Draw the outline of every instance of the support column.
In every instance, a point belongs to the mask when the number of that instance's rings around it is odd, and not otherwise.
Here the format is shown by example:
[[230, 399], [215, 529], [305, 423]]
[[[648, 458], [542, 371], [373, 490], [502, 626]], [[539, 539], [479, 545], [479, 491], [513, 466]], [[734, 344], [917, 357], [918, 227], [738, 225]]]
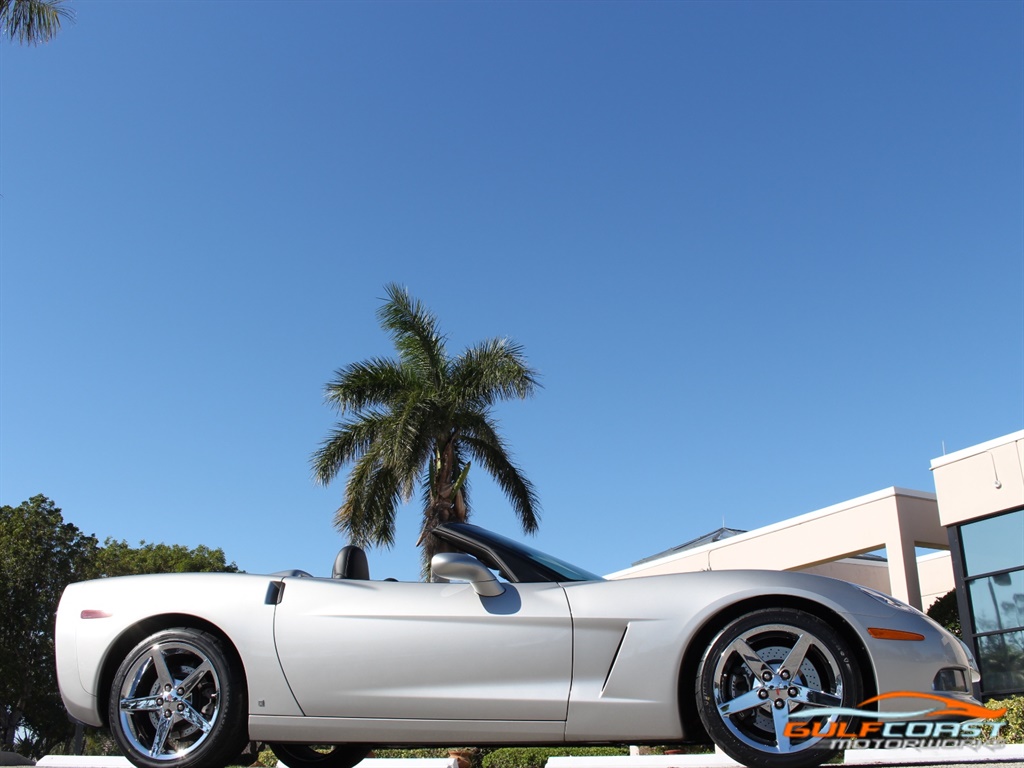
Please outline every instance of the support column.
[[911, 539], [904, 538], [897, 524], [894, 538], [890, 537], [886, 542], [886, 552], [889, 569], [890, 593], [897, 598], [920, 610], [922, 609], [922, 600], [917, 566], [915, 542]]

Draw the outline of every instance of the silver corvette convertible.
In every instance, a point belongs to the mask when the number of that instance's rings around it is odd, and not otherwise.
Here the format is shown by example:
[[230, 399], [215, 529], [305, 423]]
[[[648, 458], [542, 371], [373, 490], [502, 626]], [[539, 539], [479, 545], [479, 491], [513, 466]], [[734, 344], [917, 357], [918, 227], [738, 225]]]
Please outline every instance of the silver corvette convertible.
[[[347, 546], [338, 556], [332, 578], [315, 578], [299, 570], [272, 574], [177, 574], [114, 578], [71, 584], [63, 594], [56, 622], [56, 656], [61, 693], [71, 716], [91, 726], [107, 726], [132, 763], [145, 768], [209, 768], [231, 762], [250, 740], [267, 742], [289, 767], [351, 768], [376, 745], [667, 743], [714, 740], [728, 755], [749, 766], [788, 768], [817, 765], [833, 756], [822, 737], [844, 710], [874, 698], [882, 711], [893, 704], [884, 694], [901, 691], [934, 693], [969, 704], [977, 667], [961, 642], [916, 610], [879, 593], [844, 582], [793, 572], [745, 571], [704, 572], [609, 581], [471, 524], [448, 523], [434, 531], [449, 551], [435, 556], [431, 567], [447, 584], [371, 580], [363, 551]], [[793, 732], [787, 725], [794, 717], [824, 727]]]

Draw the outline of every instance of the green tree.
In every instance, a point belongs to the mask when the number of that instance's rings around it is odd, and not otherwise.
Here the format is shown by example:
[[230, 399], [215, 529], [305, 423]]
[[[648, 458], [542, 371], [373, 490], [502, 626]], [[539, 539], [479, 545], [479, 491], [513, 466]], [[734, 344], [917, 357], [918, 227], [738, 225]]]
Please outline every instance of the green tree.
[[2, 35], [21, 43], [36, 44], [50, 41], [60, 29], [62, 20], [73, 21], [75, 16], [73, 9], [67, 7], [64, 0], [0, 0], [0, 28]]
[[0, 693], [0, 751], [9, 751], [16, 746], [24, 754], [39, 757], [71, 739], [74, 730], [58, 693], [54, 655], [54, 617], [61, 594], [68, 583], [91, 578], [151, 573], [238, 571], [234, 563], [227, 564], [224, 552], [201, 545], [195, 548], [142, 542], [135, 548], [109, 537], [100, 548], [95, 537], [83, 534], [74, 524], [64, 522], [60, 508], [40, 494], [16, 507], [0, 506]]
[[91, 577], [108, 577], [155, 573], [208, 572], [238, 572], [235, 562], [228, 564], [222, 548], [211, 549], [203, 545], [190, 549], [182, 545], [171, 545], [141, 541], [139, 547], [133, 548], [126, 542], [107, 538], [102, 547], [97, 550], [91, 564]]
[[52, 745], [69, 737], [72, 728], [58, 693], [54, 660], [54, 614], [64, 587], [69, 583], [86, 577], [97, 546], [96, 538], [84, 534], [73, 524], [64, 522], [60, 509], [45, 496], [37, 495], [16, 507], [0, 507], [0, 645], [0, 750], [11, 751], [18, 729], [27, 726], [36, 737], [26, 747], [39, 756]]
[[328, 485], [345, 465], [352, 463], [342, 506], [336, 511], [334, 526], [357, 544], [390, 546], [394, 543], [396, 511], [400, 501], [409, 501], [419, 484], [423, 501], [423, 518], [420, 539], [425, 575], [431, 558], [443, 545], [428, 533], [446, 521], [465, 521], [470, 513], [467, 479], [471, 459], [480, 465], [498, 482], [526, 533], [537, 530], [539, 505], [532, 485], [513, 462], [491, 411], [495, 402], [532, 396], [538, 386], [536, 373], [527, 364], [520, 346], [506, 339], [491, 339], [471, 346], [456, 357], [449, 356], [435, 316], [397, 284], [386, 285], [387, 299], [377, 313], [382, 328], [390, 334], [399, 358], [376, 358], [342, 367], [325, 389], [327, 402], [343, 417], [312, 457], [313, 475], [320, 484]]

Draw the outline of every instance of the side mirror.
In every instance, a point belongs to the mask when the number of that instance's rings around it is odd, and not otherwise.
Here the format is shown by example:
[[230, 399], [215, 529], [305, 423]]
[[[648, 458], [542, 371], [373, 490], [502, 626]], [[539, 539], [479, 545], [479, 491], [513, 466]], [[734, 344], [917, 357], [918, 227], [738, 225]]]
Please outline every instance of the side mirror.
[[478, 560], [470, 555], [454, 553], [440, 553], [431, 558], [431, 572], [451, 580], [469, 581], [479, 595], [486, 597], [492, 597], [500, 595], [505, 591], [503, 586], [498, 582], [493, 573]]

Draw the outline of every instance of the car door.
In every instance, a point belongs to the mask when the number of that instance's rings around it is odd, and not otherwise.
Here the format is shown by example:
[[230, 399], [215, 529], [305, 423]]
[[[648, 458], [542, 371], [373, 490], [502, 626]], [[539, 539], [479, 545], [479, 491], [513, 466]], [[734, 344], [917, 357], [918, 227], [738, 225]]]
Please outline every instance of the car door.
[[463, 720], [565, 720], [572, 672], [572, 626], [564, 589], [553, 583], [506, 584], [503, 595], [483, 598], [466, 583], [415, 583], [289, 578], [276, 611], [275, 636], [282, 667], [300, 707], [307, 716]]

